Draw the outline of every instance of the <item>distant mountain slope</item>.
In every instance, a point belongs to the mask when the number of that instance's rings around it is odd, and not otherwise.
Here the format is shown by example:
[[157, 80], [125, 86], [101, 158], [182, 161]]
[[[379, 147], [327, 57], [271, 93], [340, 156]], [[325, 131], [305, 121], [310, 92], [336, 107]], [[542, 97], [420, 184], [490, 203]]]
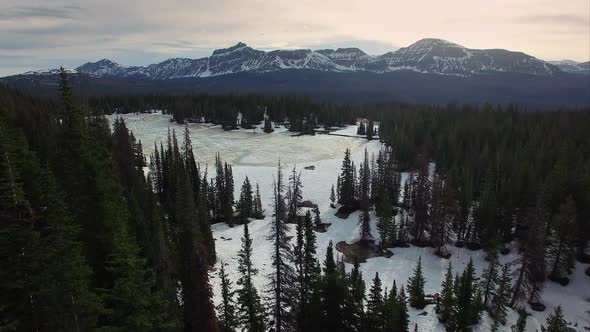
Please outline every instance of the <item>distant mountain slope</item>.
[[562, 60], [560, 61], [552, 61], [548, 62], [556, 66], [563, 71], [571, 73], [584, 74], [590, 74], [590, 61], [586, 62], [580, 63], [570, 60]]
[[[317, 100], [329, 100], [339, 102], [368, 102], [395, 101], [411, 103], [446, 104], [451, 102], [480, 104], [486, 102], [494, 104], [504, 104], [515, 103], [527, 107], [531, 110], [566, 107], [590, 106], [590, 75], [582, 75], [563, 73], [552, 76], [545, 76], [500, 72], [495, 72], [467, 77], [421, 73], [410, 71], [396, 71], [379, 74], [368, 72], [329, 72], [313, 70], [284, 70], [265, 72], [247, 72], [203, 78], [183, 78], [160, 80], [150, 79], [95, 77], [83, 74], [71, 75], [71, 80], [78, 94], [86, 96], [154, 93], [173, 94], [200, 93], [225, 94], [229, 93], [238, 94], [295, 95], [305, 95]], [[57, 93], [58, 75], [48, 75], [46, 76], [14, 76], [0, 80], [25, 92], [49, 96]]]
[[254, 49], [241, 42], [231, 47], [214, 51], [210, 57], [197, 59], [179, 58], [172, 58], [156, 64], [126, 67], [107, 59], [87, 63], [76, 68], [76, 72], [98, 77], [158, 79], [159, 80], [194, 77], [203, 78], [245, 72], [269, 72], [285, 70], [314, 70], [328, 72], [360, 72], [383, 73], [399, 71], [409, 71], [456, 76], [465, 76], [493, 72], [505, 72], [529, 74], [543, 76], [552, 76], [562, 71], [556, 66], [524, 53], [498, 49], [483, 50], [469, 49], [457, 44], [439, 39], [427, 38], [395, 51], [376, 56], [369, 55], [357, 48], [341, 48], [336, 50], [328, 49], [314, 51], [309, 49], [264, 51]]

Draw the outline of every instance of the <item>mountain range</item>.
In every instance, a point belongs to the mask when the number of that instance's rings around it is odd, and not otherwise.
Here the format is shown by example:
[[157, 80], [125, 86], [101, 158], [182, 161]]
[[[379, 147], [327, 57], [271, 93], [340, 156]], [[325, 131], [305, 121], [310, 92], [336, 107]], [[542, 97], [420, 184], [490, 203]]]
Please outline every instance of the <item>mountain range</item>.
[[570, 60], [563, 60], [559, 61], [550, 61], [548, 62], [556, 66], [560, 69], [565, 72], [580, 74], [590, 74], [590, 61], [584, 62], [578, 62]]
[[[194, 77], [203, 78], [245, 72], [268, 72], [292, 69], [304, 69], [331, 72], [362, 72], [383, 73], [397, 71], [408, 71], [458, 76], [468, 76], [490, 72], [508, 72], [547, 76], [551, 76], [561, 71], [562, 64], [552, 64], [521, 52], [516, 52], [499, 49], [490, 49], [486, 50], [470, 49], [454, 43], [440, 39], [429, 38], [420, 40], [409, 46], [380, 55], [369, 55], [357, 48], [347, 48], [312, 50], [308, 49], [263, 51], [254, 49], [241, 42], [229, 48], [215, 50], [210, 57], [194, 59], [184, 58], [172, 58], [159, 63], [143, 66], [124, 66], [108, 59], [103, 59], [96, 62], [88, 62], [76, 68], [75, 72], [97, 77], [157, 79], [161, 80]], [[54, 70], [46, 72], [38, 71], [24, 74], [51, 74]]]
[[[389, 101], [442, 104], [452, 102], [508, 104], [516, 103], [534, 108], [576, 107], [590, 106], [590, 64], [567, 61], [547, 62], [524, 53], [498, 49], [471, 49], [445, 40], [426, 38], [398, 50], [379, 55], [370, 55], [357, 48], [280, 50], [268, 51], [256, 50], [241, 42], [229, 48], [215, 50], [209, 57], [195, 59], [183, 58], [172, 58], [159, 63], [143, 66], [125, 66], [108, 59], [86, 63], [74, 69], [69, 69], [71, 80], [81, 95], [100, 95], [134, 93], [252, 93], [261, 94], [304, 95], [323, 100], [366, 102]], [[57, 69], [42, 71], [32, 71], [0, 79], [4, 83], [33, 94], [55, 95], [58, 81]]]

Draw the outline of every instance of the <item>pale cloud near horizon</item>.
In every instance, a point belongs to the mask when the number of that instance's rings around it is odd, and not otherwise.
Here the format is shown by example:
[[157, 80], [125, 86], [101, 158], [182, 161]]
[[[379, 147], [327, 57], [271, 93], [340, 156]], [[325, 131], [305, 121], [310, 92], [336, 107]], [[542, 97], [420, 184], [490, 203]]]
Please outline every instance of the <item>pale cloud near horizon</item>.
[[524, 52], [546, 60], [571, 59], [581, 61], [590, 61], [590, 0], [551, 1], [547, 0], [449, 0], [445, 1], [345, 0], [300, 1], [266, 0], [171, 0], [167, 1], [113, 0], [1, 0], [0, 5], [0, 76], [41, 68], [50, 68], [62, 65], [73, 67], [87, 61], [109, 58], [126, 65], [143, 65], [164, 60], [170, 57], [188, 57], [195, 58], [207, 56], [216, 48], [228, 47], [240, 41], [258, 49], [297, 48], [358, 47], [371, 54], [381, 54], [410, 44], [422, 38], [430, 37], [446, 39], [471, 48], [502, 48]]

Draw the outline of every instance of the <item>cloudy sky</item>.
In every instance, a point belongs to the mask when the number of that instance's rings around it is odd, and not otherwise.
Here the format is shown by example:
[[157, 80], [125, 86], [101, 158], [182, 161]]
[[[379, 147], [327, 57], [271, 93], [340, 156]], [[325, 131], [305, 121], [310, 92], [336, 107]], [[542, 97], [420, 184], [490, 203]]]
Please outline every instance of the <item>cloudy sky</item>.
[[432, 1], [370, 0], [160, 0], [0, 0], [0, 77], [34, 69], [54, 68], [60, 65], [71, 68], [87, 61], [109, 58], [125, 65], [143, 65], [160, 61], [172, 57], [207, 57], [214, 49], [231, 46], [240, 41], [258, 49], [295, 48], [319, 48], [349, 46], [358, 47], [371, 54], [379, 54], [408, 45], [422, 38], [430, 37], [446, 39], [471, 48], [501, 48], [522, 51], [546, 60], [571, 59], [578, 61], [590, 61], [590, 0], [438, 0]]

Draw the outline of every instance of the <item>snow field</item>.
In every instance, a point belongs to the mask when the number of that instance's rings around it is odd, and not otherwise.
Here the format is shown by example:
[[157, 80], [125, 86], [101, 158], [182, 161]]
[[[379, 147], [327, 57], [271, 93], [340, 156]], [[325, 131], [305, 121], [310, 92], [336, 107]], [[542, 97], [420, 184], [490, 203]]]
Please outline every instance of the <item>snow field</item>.
[[[200, 163], [213, 166], [215, 153], [220, 152], [222, 159], [233, 164], [236, 201], [239, 197], [242, 183], [247, 175], [253, 185], [259, 183], [263, 207], [266, 211], [266, 219], [250, 221], [249, 228], [253, 243], [253, 262], [259, 273], [254, 280], [259, 293], [264, 294], [268, 287], [268, 276], [271, 271], [271, 255], [272, 243], [266, 239], [270, 229], [272, 193], [272, 184], [276, 174], [276, 167], [279, 157], [283, 165], [283, 175], [286, 182], [293, 167], [302, 173], [303, 200], [309, 200], [318, 205], [323, 223], [332, 223], [326, 233], [317, 233], [317, 257], [323, 262], [327, 245], [331, 239], [334, 245], [343, 240], [350, 243], [356, 240], [358, 211], [345, 220], [334, 217], [335, 210], [330, 207], [329, 197], [331, 186], [336, 183], [345, 149], [351, 148], [351, 158], [358, 166], [364, 155], [364, 148], [370, 153], [377, 153], [382, 147], [381, 143], [358, 138], [324, 135], [292, 137], [283, 127], [270, 134], [263, 133], [261, 129], [249, 130], [223, 131], [220, 127], [206, 124], [189, 124], [195, 156]], [[390, 288], [395, 279], [398, 287], [406, 285], [420, 256], [422, 259], [423, 269], [426, 280], [425, 293], [430, 294], [438, 293], [449, 261], [435, 256], [432, 248], [390, 248], [394, 254], [391, 258], [377, 257], [368, 260], [360, 266], [368, 289], [377, 271], [384, 287]], [[527, 332], [537, 331], [557, 305], [562, 305], [566, 320], [572, 324], [577, 323], [576, 331], [584, 331], [584, 327], [590, 327], [590, 279], [583, 271], [590, 265], [577, 263], [577, 268], [571, 276], [571, 283], [566, 288], [547, 280], [542, 293], [542, 301], [548, 308], [543, 312], [534, 312], [526, 308], [533, 315], [527, 319]], [[240, 249], [243, 226], [230, 227], [226, 224], [214, 224], [212, 229], [216, 244], [218, 262], [210, 275], [216, 305], [220, 300], [219, 265], [224, 263], [235, 290], [237, 277], [237, 254]], [[170, 115], [155, 114], [123, 115], [129, 128], [142, 143], [147, 156], [153, 149], [153, 143], [165, 142], [168, 128], [175, 129], [180, 140], [185, 126], [170, 122]], [[486, 266], [484, 250], [475, 251], [449, 246], [454, 272], [462, 272], [471, 257], [474, 261], [478, 276]], [[438, 322], [432, 305], [422, 310], [409, 309], [411, 324], [418, 323], [420, 331], [444, 331], [444, 326]], [[491, 321], [485, 312], [480, 323], [473, 331], [490, 331]], [[500, 327], [500, 331], [510, 331], [510, 326], [516, 321], [517, 313], [509, 309], [507, 325]], [[511, 253], [500, 258], [503, 264], [514, 261], [518, 256], [515, 244], [512, 244]], [[377, 238], [376, 224], [377, 219], [371, 210], [372, 235]], [[356, 127], [350, 126], [337, 133], [356, 135]], [[305, 166], [315, 166], [315, 170], [304, 170]], [[402, 173], [402, 183], [408, 175]], [[294, 236], [294, 225], [289, 226]], [[353, 265], [347, 264], [347, 270], [351, 269]], [[420, 315], [424, 310], [427, 315]]]

